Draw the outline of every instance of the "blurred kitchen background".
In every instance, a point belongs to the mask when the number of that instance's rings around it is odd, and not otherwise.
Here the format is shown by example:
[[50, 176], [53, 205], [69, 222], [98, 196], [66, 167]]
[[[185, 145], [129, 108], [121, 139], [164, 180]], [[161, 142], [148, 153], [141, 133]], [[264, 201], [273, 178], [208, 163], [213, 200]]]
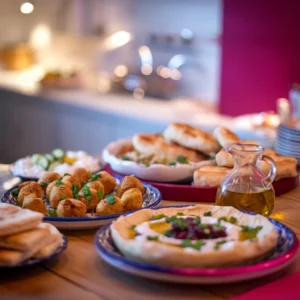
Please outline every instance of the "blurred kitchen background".
[[30, 152], [47, 151], [55, 146], [84, 149], [95, 153], [100, 151], [108, 142], [117, 138], [131, 135], [138, 131], [160, 131], [171, 121], [187, 122], [210, 131], [217, 125], [224, 125], [233, 129], [245, 138], [257, 138], [270, 147], [274, 144], [276, 128], [280, 121], [278, 98], [288, 98], [292, 93], [297, 94], [300, 71], [299, 1], [221, 0], [35, 0], [28, 2], [21, 0], [0, 0], [0, 136], [1, 140], [0, 155], [2, 161], [11, 161]]

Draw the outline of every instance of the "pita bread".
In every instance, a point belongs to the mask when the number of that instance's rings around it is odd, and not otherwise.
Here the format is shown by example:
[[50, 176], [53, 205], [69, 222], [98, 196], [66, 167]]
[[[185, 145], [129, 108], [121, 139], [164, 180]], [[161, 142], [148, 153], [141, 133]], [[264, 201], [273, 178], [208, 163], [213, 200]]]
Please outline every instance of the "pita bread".
[[173, 123], [167, 127], [167, 128], [164, 132], [164, 137], [167, 141], [174, 142], [178, 143], [180, 145], [190, 149], [196, 150], [214, 157], [215, 154], [220, 148], [219, 144], [211, 134], [183, 123]]
[[204, 166], [195, 171], [193, 177], [195, 186], [218, 186], [222, 182], [224, 178], [232, 169], [223, 167], [213, 166]]
[[7, 236], [4, 236], [0, 237], [0, 248], [2, 248], [14, 250], [18, 250], [24, 252], [32, 251], [31, 250], [34, 246], [39, 245], [44, 243], [44, 240], [50, 239], [51, 237], [50, 229], [48, 228], [39, 226], [39, 227], [30, 230], [15, 234]]
[[38, 226], [41, 222], [43, 218], [43, 214], [26, 209], [22, 209], [16, 206], [9, 204], [4, 203], [0, 203], [0, 236], [6, 236], [18, 233], [24, 231], [29, 230]]
[[[296, 159], [292, 157], [279, 156], [276, 156], [272, 157], [275, 162], [276, 168], [276, 174], [275, 181], [285, 178], [295, 177], [298, 176], [297, 167], [297, 161]], [[270, 164], [264, 161], [260, 161], [259, 167], [263, 172], [267, 176], [270, 171]]]
[[138, 134], [133, 137], [132, 143], [135, 149], [140, 153], [145, 154], [150, 154], [148, 155], [154, 154], [160, 156], [165, 156], [169, 159], [176, 160], [178, 156], [182, 155], [183, 156], [187, 157], [189, 161], [196, 162], [201, 161], [206, 159], [205, 156], [193, 150], [187, 149], [178, 145], [174, 143], [170, 143], [164, 140], [163, 136], [159, 134]]
[[230, 144], [241, 142], [240, 138], [233, 132], [230, 130], [224, 127], [218, 126], [220, 127], [215, 128], [213, 135], [214, 137], [223, 148], [227, 148]]
[[215, 158], [217, 165], [223, 167], [233, 167], [234, 163], [232, 155], [228, 152], [223, 149], [221, 149], [217, 154]]
[[51, 239], [49, 239], [49, 243], [48, 243], [37, 252], [34, 256], [35, 257], [39, 258], [46, 257], [50, 255], [55, 252], [57, 248], [61, 246], [63, 241], [61, 233], [52, 225], [47, 223], [42, 223], [41, 226], [49, 229], [51, 235]]

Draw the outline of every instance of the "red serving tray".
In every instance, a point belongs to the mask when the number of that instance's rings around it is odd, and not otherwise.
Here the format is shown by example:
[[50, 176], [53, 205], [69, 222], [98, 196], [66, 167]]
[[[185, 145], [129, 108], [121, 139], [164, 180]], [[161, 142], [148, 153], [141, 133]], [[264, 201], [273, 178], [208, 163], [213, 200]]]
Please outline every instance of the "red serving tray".
[[[193, 186], [189, 183], [185, 184], [179, 184], [165, 183], [149, 181], [141, 180], [152, 185], [157, 188], [161, 192], [163, 200], [181, 201], [196, 202], [215, 202], [217, 187], [203, 187]], [[294, 189], [298, 186], [299, 182], [299, 176], [294, 177], [282, 179], [273, 183], [274, 188], [276, 196], [278, 196], [288, 192]], [[113, 175], [126, 176], [113, 171], [109, 165], [105, 165], [105, 170]]]

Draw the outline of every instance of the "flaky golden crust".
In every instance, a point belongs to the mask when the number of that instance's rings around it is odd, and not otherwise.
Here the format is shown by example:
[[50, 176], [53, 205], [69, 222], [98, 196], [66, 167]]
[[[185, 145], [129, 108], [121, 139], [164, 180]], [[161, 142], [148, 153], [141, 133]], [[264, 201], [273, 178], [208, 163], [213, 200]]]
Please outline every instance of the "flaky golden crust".
[[49, 203], [50, 201], [50, 206], [53, 208], [57, 208], [58, 204], [65, 198], [73, 198], [73, 193], [71, 189], [67, 186], [65, 185], [55, 186], [57, 185], [53, 186], [50, 192]]
[[223, 167], [213, 166], [206, 166], [201, 168], [200, 168], [194, 172], [194, 177], [193, 175], [194, 183], [197, 186], [218, 186], [222, 182], [224, 178], [232, 169]]
[[83, 203], [75, 199], [70, 198], [60, 201], [60, 202], [57, 208], [57, 216], [60, 217], [85, 217], [85, 216], [87, 212], [86, 205]]
[[214, 137], [223, 148], [225, 148], [234, 143], [238, 143], [241, 141], [239, 137], [233, 132], [227, 128], [220, 126], [219, 126], [214, 130], [213, 135]]
[[96, 209], [96, 215], [98, 216], [102, 216], [114, 214], [118, 214], [122, 212], [123, 210], [123, 206], [122, 206], [120, 198], [116, 196], [114, 196], [114, 201], [116, 201], [112, 204], [108, 202], [106, 198], [100, 201]]
[[104, 188], [105, 194], [110, 194], [115, 188], [117, 184], [115, 178], [107, 172], [105, 171], [100, 171], [102, 172], [97, 173], [101, 175], [97, 180], [103, 184]]
[[116, 196], [121, 197], [124, 193], [126, 191], [132, 188], [136, 188], [140, 190], [143, 195], [145, 192], [145, 188], [141, 181], [134, 176], [125, 176], [118, 188], [116, 192]]
[[218, 143], [213, 136], [209, 133], [193, 127], [189, 125], [181, 123], [171, 123], [164, 132], [164, 136], [167, 141], [175, 142], [184, 147], [202, 152], [211, 156], [214, 156], [216, 152], [221, 148]]
[[134, 146], [134, 147], [139, 153], [151, 155], [152, 154], [163, 157], [164, 156], [172, 160], [176, 160], [178, 156], [182, 156], [187, 157], [188, 160], [192, 162], [198, 162], [206, 159], [205, 155], [200, 154], [193, 150], [185, 148], [177, 144], [170, 142], [166, 141], [161, 134], [138, 134], [133, 137], [132, 141]]
[[123, 194], [121, 198], [121, 203], [123, 207], [123, 210], [124, 212], [129, 211], [140, 209], [142, 208], [143, 202], [143, 197], [141, 191], [137, 188], [132, 188], [127, 190], [123, 193]]
[[23, 203], [24, 197], [27, 196], [31, 195], [33, 197], [42, 198], [43, 193], [43, 189], [42, 188], [37, 182], [31, 181], [24, 185], [19, 185], [20, 190], [19, 194], [17, 198], [18, 203], [22, 205]]

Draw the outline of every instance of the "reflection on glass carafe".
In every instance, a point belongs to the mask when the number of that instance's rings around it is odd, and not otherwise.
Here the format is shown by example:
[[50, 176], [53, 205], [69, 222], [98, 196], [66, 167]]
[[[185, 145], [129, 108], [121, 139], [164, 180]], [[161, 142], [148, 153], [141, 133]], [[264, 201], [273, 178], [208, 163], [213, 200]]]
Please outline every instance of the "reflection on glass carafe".
[[[218, 188], [216, 199], [216, 204], [223, 206], [232, 206], [239, 209], [261, 214], [266, 216], [270, 215], [274, 207], [275, 195], [272, 183], [276, 174], [276, 168], [273, 159], [263, 154], [264, 149], [262, 146], [246, 144], [237, 144], [239, 143], [230, 145], [227, 151], [232, 154], [234, 162], [234, 167], [232, 171], [228, 173]], [[262, 160], [268, 163], [270, 167], [270, 173], [266, 176], [258, 167]]]

